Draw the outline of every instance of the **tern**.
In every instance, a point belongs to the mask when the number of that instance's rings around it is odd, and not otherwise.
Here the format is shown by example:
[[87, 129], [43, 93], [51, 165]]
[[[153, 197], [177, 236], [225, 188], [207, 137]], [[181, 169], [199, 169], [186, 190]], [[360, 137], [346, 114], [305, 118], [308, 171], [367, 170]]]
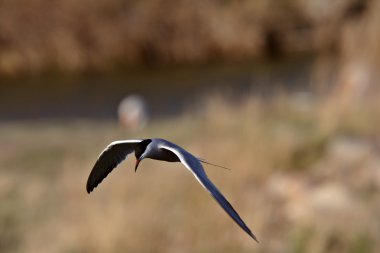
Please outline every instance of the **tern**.
[[210, 180], [206, 174], [201, 163], [201, 162], [210, 164], [203, 159], [197, 158], [187, 151], [179, 146], [164, 139], [156, 138], [152, 139], [124, 140], [111, 142], [101, 153], [92, 170], [89, 176], [86, 187], [88, 193], [92, 192], [113, 169], [124, 160], [134, 151], [136, 157], [135, 172], [136, 172], [140, 162], [144, 159], [147, 158], [169, 162], [181, 162], [194, 176], [199, 182], [212, 196], [231, 218], [251, 237], [257, 242], [259, 241], [227, 200], [217, 188]]

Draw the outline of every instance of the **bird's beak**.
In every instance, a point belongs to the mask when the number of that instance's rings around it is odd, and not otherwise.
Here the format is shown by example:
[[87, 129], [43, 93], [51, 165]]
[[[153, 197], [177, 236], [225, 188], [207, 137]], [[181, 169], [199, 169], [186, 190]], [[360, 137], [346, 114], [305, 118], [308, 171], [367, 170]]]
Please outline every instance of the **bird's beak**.
[[136, 172], [139, 164], [141, 160], [139, 159], [136, 160], [135, 168], [135, 172]]

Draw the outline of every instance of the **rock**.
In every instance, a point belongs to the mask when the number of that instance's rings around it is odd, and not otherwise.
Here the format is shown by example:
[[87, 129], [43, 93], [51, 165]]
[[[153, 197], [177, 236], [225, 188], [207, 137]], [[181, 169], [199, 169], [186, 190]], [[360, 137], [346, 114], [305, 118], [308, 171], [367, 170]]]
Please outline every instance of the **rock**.
[[147, 105], [145, 101], [141, 96], [135, 95], [131, 95], [124, 98], [119, 105], [118, 110], [118, 115], [121, 126], [129, 130], [136, 130], [141, 129], [147, 125], [148, 119]]

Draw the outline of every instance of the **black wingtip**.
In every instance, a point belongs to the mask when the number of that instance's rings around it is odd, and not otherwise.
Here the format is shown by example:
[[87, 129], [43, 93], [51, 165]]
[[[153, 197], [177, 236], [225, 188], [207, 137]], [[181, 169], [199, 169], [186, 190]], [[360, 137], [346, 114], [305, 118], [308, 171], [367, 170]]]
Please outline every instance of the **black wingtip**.
[[253, 239], [258, 243], [260, 243], [256, 236], [253, 234], [251, 230], [247, 227], [247, 230], [245, 230], [249, 236]]
[[91, 181], [88, 181], [86, 185], [86, 190], [89, 195], [92, 191], [93, 191], [96, 186], [92, 186], [94, 185], [89, 182]]
[[249, 235], [258, 243], [260, 243], [256, 236], [253, 234]]

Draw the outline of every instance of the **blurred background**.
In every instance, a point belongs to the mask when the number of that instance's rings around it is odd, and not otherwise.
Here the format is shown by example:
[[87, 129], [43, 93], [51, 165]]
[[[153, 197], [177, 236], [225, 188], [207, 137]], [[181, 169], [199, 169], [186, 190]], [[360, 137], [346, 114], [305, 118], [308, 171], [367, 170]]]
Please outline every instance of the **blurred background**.
[[[380, 0], [264, 0], [248, 1], [210, 0], [206, 1], [122, 0], [0, 0], [0, 252], [57, 252], [68, 253], [91, 252], [312, 252], [367, 253], [380, 251], [380, 100], [378, 83], [380, 79]], [[230, 201], [262, 243], [257, 244], [239, 229], [182, 165], [144, 160], [138, 173], [133, 172], [134, 156], [122, 164], [89, 196], [85, 190], [87, 177], [100, 152], [113, 140], [146, 137], [162, 137], [179, 144], [197, 156], [233, 169], [231, 172], [205, 165], [206, 172]]]

